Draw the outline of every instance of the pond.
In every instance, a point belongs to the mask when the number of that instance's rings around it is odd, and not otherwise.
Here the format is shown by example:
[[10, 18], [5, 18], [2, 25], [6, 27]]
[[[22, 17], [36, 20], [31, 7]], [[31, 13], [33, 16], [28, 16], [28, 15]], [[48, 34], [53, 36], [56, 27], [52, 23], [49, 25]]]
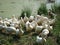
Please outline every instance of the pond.
[[60, 0], [55, 0], [55, 2], [59, 7], [60, 4]]
[[[6, 17], [11, 17], [11, 15], [15, 15], [20, 16], [22, 12], [22, 10], [25, 10], [25, 7], [27, 11], [27, 7], [29, 9], [31, 9], [32, 13], [36, 13], [35, 12], [39, 6], [40, 4], [39, 0], [38, 1], [36, 0], [0, 0], [0, 16], [4, 18]], [[8, 16], [8, 15], [9, 15], [10, 16]]]
[[[46, 3], [47, 10], [48, 10], [52, 8], [50, 7], [54, 5], [54, 3]], [[57, 6], [60, 6], [60, 0], [55, 0], [55, 3]]]

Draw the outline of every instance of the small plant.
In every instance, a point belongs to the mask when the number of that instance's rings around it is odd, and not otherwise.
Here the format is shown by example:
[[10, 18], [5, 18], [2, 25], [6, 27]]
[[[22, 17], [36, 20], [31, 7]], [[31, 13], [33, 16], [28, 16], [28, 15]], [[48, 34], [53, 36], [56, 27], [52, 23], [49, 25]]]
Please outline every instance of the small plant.
[[46, 4], [41, 4], [41, 5], [38, 10], [38, 14], [40, 15], [43, 14], [47, 14]]
[[31, 9], [26, 7], [26, 8], [23, 9], [21, 14], [19, 18], [22, 18], [20, 17], [24, 18], [25, 14], [23, 13], [26, 13], [26, 16], [29, 17], [30, 17], [32, 11], [31, 10]]
[[55, 13], [59, 13], [60, 11], [60, 4], [58, 7], [55, 3], [53, 7], [52, 5], [52, 11]]

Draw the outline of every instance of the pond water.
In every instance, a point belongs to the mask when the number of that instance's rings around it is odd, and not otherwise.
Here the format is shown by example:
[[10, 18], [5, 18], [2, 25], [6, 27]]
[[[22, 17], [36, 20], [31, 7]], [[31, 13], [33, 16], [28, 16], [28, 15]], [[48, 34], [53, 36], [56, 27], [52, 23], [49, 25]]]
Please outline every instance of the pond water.
[[59, 7], [60, 5], [60, 0], [55, 0], [55, 2]]
[[26, 9], [24, 8], [29, 9], [33, 12], [31, 13], [36, 13], [36, 11], [38, 8], [40, 4], [40, 0], [36, 1], [38, 0], [0, 0], [0, 16], [4, 18], [7, 17], [11, 17], [11, 15], [13, 15], [20, 16], [22, 12], [22, 10], [24, 10]]
[[[27, 8], [30, 8], [32, 12], [32, 14], [34, 14], [35, 15], [36, 14], [36, 11], [39, 8], [41, 2], [46, 2], [46, 0], [29, 0], [29, 1], [28, 0], [0, 0], [0, 16], [2, 16], [2, 17], [11, 17], [11, 15], [14, 15], [14, 14], [18, 16], [20, 16], [21, 13], [22, 11], [25, 8], [27, 9]], [[52, 4], [51, 3], [46, 4], [47, 8], [51, 9], [51, 6]], [[59, 4], [60, 3], [60, 0], [56, 0], [56, 2], [55, 3]], [[26, 7], [28, 7], [26, 8]]]
[[[54, 4], [54, 3], [48, 3], [46, 4], [47, 10], [51, 9], [51, 6], [55, 5]], [[60, 6], [60, 0], [55, 0], [55, 4], [58, 5], [56, 6]]]
[[51, 9], [51, 6], [55, 5], [53, 4], [55, 3], [47, 3], [46, 6], [47, 10]]

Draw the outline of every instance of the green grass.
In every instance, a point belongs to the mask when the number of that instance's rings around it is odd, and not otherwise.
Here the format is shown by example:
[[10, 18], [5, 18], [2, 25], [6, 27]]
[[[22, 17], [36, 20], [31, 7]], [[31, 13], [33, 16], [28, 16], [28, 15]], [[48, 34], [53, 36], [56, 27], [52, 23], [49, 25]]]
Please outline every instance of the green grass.
[[26, 16], [29, 17], [30, 17], [30, 16], [32, 12], [30, 8], [27, 7], [23, 9], [21, 15], [19, 16], [19, 20], [22, 16], [24, 18], [25, 15], [23, 14], [26, 13]]
[[58, 7], [54, 2], [54, 6], [52, 6], [52, 11], [55, 13], [59, 13], [60, 11], [60, 4]]
[[40, 15], [43, 14], [47, 15], [47, 11], [46, 4], [42, 3], [38, 10], [38, 14]]

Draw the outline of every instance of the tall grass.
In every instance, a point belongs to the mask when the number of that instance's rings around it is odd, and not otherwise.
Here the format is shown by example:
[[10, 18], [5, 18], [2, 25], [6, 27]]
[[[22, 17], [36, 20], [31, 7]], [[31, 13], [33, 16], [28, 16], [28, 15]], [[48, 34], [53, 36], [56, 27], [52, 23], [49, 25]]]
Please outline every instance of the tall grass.
[[29, 17], [30, 17], [31, 13], [32, 13], [31, 9], [26, 7], [26, 8], [23, 9], [21, 14], [19, 18], [22, 18], [20, 17], [24, 18], [25, 15], [23, 14], [26, 13], [26, 16]]
[[60, 11], [60, 4], [58, 7], [57, 4], [54, 4], [52, 7], [52, 11], [56, 13], [59, 13]]
[[43, 14], [47, 14], [47, 11], [46, 4], [41, 4], [41, 5], [38, 10], [38, 14], [40, 15]]

